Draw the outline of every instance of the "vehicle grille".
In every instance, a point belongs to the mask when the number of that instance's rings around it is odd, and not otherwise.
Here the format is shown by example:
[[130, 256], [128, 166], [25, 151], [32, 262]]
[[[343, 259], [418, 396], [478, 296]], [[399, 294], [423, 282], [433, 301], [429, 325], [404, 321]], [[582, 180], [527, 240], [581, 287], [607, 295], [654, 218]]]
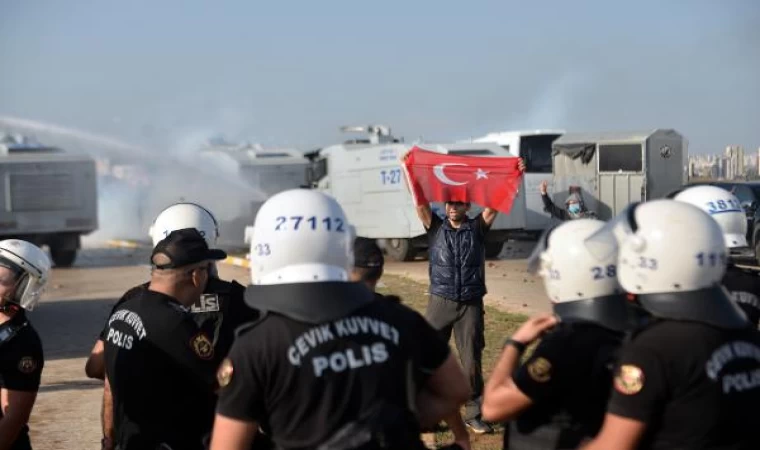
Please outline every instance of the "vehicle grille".
[[10, 200], [9, 210], [18, 212], [25, 211], [70, 210], [78, 208], [79, 199], [75, 196], [73, 175], [64, 173], [38, 174], [25, 174], [13, 173], [9, 174]]

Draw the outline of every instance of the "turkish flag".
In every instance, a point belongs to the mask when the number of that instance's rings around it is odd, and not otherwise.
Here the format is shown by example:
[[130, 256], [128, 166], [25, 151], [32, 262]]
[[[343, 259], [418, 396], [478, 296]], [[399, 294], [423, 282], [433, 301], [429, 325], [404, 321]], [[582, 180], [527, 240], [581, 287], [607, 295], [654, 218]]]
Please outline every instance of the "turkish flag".
[[519, 157], [495, 157], [457, 156], [428, 151], [415, 146], [410, 152], [404, 166], [415, 204], [434, 202], [471, 202], [508, 214], [510, 211], [522, 179], [522, 173], [518, 167]]

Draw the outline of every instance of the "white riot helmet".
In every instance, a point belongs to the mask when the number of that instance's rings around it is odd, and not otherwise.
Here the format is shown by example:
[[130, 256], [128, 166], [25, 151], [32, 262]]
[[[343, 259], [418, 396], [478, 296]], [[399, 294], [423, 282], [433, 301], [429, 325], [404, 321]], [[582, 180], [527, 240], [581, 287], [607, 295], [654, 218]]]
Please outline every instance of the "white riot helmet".
[[270, 285], [294, 283], [310, 283], [326, 281], [346, 281], [353, 266], [353, 244], [355, 236], [354, 227], [350, 225], [341, 207], [334, 198], [321, 192], [305, 189], [293, 189], [273, 195], [259, 208], [254, 225], [250, 248], [251, 278], [252, 285]]
[[723, 231], [726, 246], [730, 249], [747, 247], [746, 233], [747, 229], [747, 221], [746, 214], [737, 198], [727, 190], [716, 186], [704, 185], [687, 188], [676, 195], [674, 200], [688, 203], [698, 207], [709, 214], [719, 225]]
[[218, 223], [212, 213], [205, 208], [197, 204], [191, 203], [176, 203], [163, 210], [156, 218], [150, 228], [149, 233], [154, 247], [159, 242], [167, 236], [173, 231], [186, 228], [196, 228], [204, 237], [208, 244], [209, 248], [215, 248], [219, 235]]
[[618, 253], [618, 278], [623, 289], [636, 295], [640, 304], [655, 316], [680, 320], [694, 320], [729, 328], [746, 326], [746, 319], [730, 299], [728, 292], [720, 285], [727, 266], [727, 249], [720, 226], [706, 212], [691, 204], [675, 200], [661, 199], [643, 203], [634, 203], [585, 241], [590, 252], [601, 261], [605, 261], [611, 254]]
[[26, 310], [32, 311], [38, 302], [47, 283], [51, 267], [51, 263], [44, 251], [35, 245], [23, 240], [13, 239], [0, 241], [0, 266], [6, 267], [16, 272], [16, 288], [13, 298], [6, 299], [17, 304]]
[[[539, 274], [543, 279], [546, 292], [553, 304], [555, 313], [565, 320], [579, 319], [593, 322], [617, 330], [624, 330], [629, 325], [629, 315], [624, 292], [617, 279], [617, 253], [613, 252], [600, 259], [591, 254], [584, 244], [584, 240], [604, 227], [605, 223], [595, 219], [582, 218], [571, 221], [567, 221], [545, 231], [529, 260], [529, 272]], [[614, 241], [614, 237], [607, 234], [606, 238]]]

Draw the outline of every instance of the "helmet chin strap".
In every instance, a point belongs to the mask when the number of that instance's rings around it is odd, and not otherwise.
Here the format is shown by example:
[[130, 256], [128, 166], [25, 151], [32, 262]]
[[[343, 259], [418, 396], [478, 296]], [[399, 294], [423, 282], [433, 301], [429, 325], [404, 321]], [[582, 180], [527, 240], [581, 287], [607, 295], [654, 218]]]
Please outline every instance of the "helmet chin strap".
[[21, 308], [19, 304], [20, 300], [19, 295], [19, 290], [23, 291], [25, 289], [20, 289], [21, 285], [28, 281], [29, 273], [25, 273], [18, 277], [14, 286], [13, 295], [9, 297], [10, 296], [4, 296], [0, 298], [0, 313], [13, 313], [17, 311]]
[[6, 297], [2, 297], [0, 300], [0, 313], [15, 313], [20, 307], [10, 299]]

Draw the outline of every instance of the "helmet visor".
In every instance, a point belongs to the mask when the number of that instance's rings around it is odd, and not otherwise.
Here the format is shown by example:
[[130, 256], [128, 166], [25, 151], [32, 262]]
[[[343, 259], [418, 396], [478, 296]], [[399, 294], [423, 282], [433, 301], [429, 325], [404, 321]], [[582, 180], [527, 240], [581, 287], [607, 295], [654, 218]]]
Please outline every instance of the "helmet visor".
[[630, 205], [619, 214], [606, 223], [603, 227], [584, 240], [584, 245], [592, 256], [601, 261], [613, 257], [618, 250], [620, 244], [628, 237], [634, 234], [637, 228], [634, 213], [640, 203], [637, 202]]
[[40, 278], [29, 274], [25, 287], [23, 284], [18, 287], [23, 291], [19, 292], [18, 302], [21, 307], [28, 311], [32, 311], [39, 301], [44, 289], [46, 283]]
[[548, 248], [548, 240], [551, 232], [559, 226], [559, 224], [554, 224], [545, 229], [538, 241], [527, 261], [527, 272], [530, 274], [535, 275], [539, 270], [541, 266], [541, 256]]

